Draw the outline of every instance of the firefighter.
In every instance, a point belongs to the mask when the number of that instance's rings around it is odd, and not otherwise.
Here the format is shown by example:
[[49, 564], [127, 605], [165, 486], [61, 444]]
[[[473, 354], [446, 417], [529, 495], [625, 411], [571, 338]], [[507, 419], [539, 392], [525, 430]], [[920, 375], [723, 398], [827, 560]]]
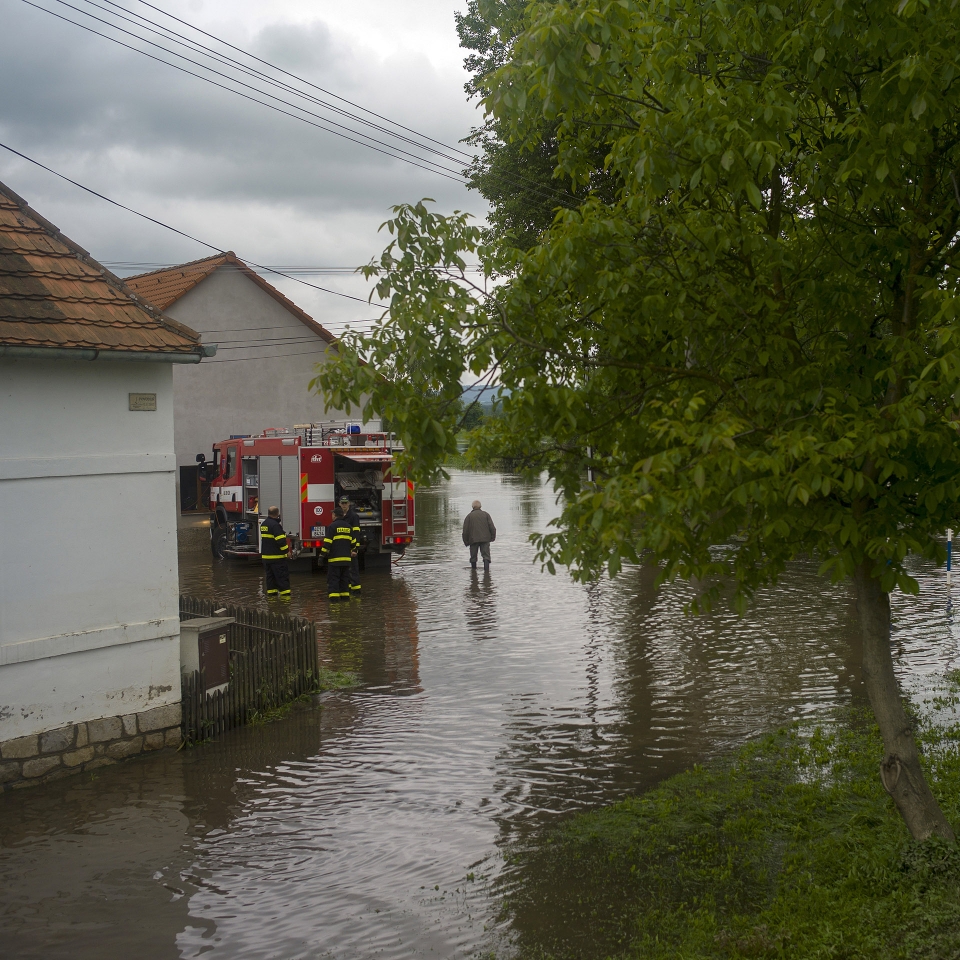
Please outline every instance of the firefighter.
[[349, 581], [350, 565], [358, 546], [351, 527], [344, 515], [346, 511], [339, 505], [334, 512], [334, 519], [326, 529], [321, 554], [327, 559], [329, 601], [335, 603], [350, 599]]
[[261, 544], [261, 557], [263, 561], [268, 598], [278, 598], [289, 601], [291, 593], [287, 558], [288, 544], [287, 537], [280, 521], [280, 511], [276, 505], [268, 508], [268, 516], [260, 525]]
[[[354, 539], [359, 546], [360, 538], [360, 523], [359, 516], [353, 508], [347, 495], [341, 495], [339, 503], [341, 508], [344, 512], [344, 520], [350, 524]], [[359, 561], [358, 550], [353, 555], [350, 565], [349, 578], [349, 588], [352, 595], [360, 597], [361, 585], [359, 577]]]

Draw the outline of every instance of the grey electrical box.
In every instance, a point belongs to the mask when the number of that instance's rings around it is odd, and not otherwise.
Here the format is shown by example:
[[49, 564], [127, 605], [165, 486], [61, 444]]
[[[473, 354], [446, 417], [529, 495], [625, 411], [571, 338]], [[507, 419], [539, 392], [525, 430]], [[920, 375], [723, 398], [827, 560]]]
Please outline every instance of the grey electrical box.
[[187, 674], [200, 672], [204, 690], [209, 693], [226, 688], [229, 681], [229, 626], [236, 621], [230, 617], [204, 617], [182, 621], [180, 625], [180, 649], [181, 673]]

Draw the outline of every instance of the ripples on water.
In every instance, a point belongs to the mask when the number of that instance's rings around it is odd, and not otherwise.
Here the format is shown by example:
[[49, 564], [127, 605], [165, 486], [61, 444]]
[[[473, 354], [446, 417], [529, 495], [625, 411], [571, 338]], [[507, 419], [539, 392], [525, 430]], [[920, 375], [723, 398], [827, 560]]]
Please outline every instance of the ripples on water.
[[[392, 576], [366, 576], [362, 602], [327, 609], [321, 577], [294, 576], [291, 612], [319, 622], [322, 657], [333, 667], [359, 672], [361, 688], [324, 696], [278, 723], [233, 731], [214, 744], [107, 769], [95, 777], [0, 797], [0, 878], [4, 949], [16, 957], [241, 957], [245, 958], [467, 956], [483, 948], [509, 952], [510, 928], [498, 920], [497, 885], [509, 872], [500, 851], [560, 816], [621, 798], [794, 718], [814, 717], [861, 697], [854, 608], [848, 588], [821, 581], [812, 564], [794, 563], [779, 587], [763, 592], [745, 619], [723, 609], [695, 620], [682, 615], [692, 589], [682, 584], [656, 593], [648, 568], [588, 587], [538, 572], [527, 537], [555, 514], [552, 495], [540, 484], [489, 474], [456, 473], [449, 483], [418, 494], [418, 542]], [[957, 663], [957, 639], [946, 610], [942, 573], [918, 565], [921, 598], [895, 598], [897, 663], [902, 679], [915, 685]], [[202, 528], [182, 537], [181, 578], [183, 592], [265, 606], [259, 568], [211, 563]], [[475, 496], [492, 512], [499, 532], [491, 575], [470, 572], [458, 529]]]

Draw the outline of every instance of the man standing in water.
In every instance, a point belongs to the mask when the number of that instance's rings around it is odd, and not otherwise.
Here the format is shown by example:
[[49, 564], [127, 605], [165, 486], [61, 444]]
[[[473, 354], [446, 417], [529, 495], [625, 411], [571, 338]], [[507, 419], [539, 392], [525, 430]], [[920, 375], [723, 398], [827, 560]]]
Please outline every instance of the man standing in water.
[[266, 591], [268, 598], [278, 598], [289, 601], [291, 593], [287, 558], [288, 554], [288, 540], [280, 520], [280, 512], [278, 506], [270, 506], [267, 517], [260, 526], [261, 546], [261, 556], [264, 566]]
[[332, 603], [350, 600], [349, 582], [350, 564], [358, 545], [353, 535], [352, 527], [344, 518], [345, 509], [339, 506], [335, 508], [333, 521], [326, 528], [321, 554], [327, 561], [329, 601]]
[[[359, 544], [361, 532], [359, 516], [353, 508], [347, 495], [343, 495], [338, 502], [343, 513], [343, 519], [350, 524], [354, 539]], [[359, 573], [359, 556], [356, 550], [351, 559], [349, 578], [349, 587], [351, 595], [359, 597], [361, 588]]]
[[472, 512], [464, 519], [462, 537], [464, 545], [469, 547], [471, 567], [476, 569], [478, 550], [483, 559], [484, 569], [488, 571], [491, 560], [490, 551], [490, 543], [496, 540], [496, 528], [489, 514], [481, 509], [481, 504], [478, 499], [472, 502]]

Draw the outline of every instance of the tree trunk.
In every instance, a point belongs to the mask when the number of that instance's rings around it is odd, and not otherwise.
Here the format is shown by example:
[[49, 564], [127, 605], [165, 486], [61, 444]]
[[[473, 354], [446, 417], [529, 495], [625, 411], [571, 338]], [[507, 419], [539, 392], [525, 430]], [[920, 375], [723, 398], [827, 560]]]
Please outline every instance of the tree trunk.
[[954, 833], [939, 807], [923, 775], [911, 722], [905, 711], [894, 672], [890, 646], [890, 617], [889, 596], [881, 589], [879, 581], [870, 575], [870, 562], [864, 562], [857, 567], [854, 578], [862, 642], [862, 675], [869, 699], [883, 739], [885, 755], [880, 767], [881, 782], [894, 801], [914, 839], [922, 840], [934, 835], [951, 840], [955, 839]]

